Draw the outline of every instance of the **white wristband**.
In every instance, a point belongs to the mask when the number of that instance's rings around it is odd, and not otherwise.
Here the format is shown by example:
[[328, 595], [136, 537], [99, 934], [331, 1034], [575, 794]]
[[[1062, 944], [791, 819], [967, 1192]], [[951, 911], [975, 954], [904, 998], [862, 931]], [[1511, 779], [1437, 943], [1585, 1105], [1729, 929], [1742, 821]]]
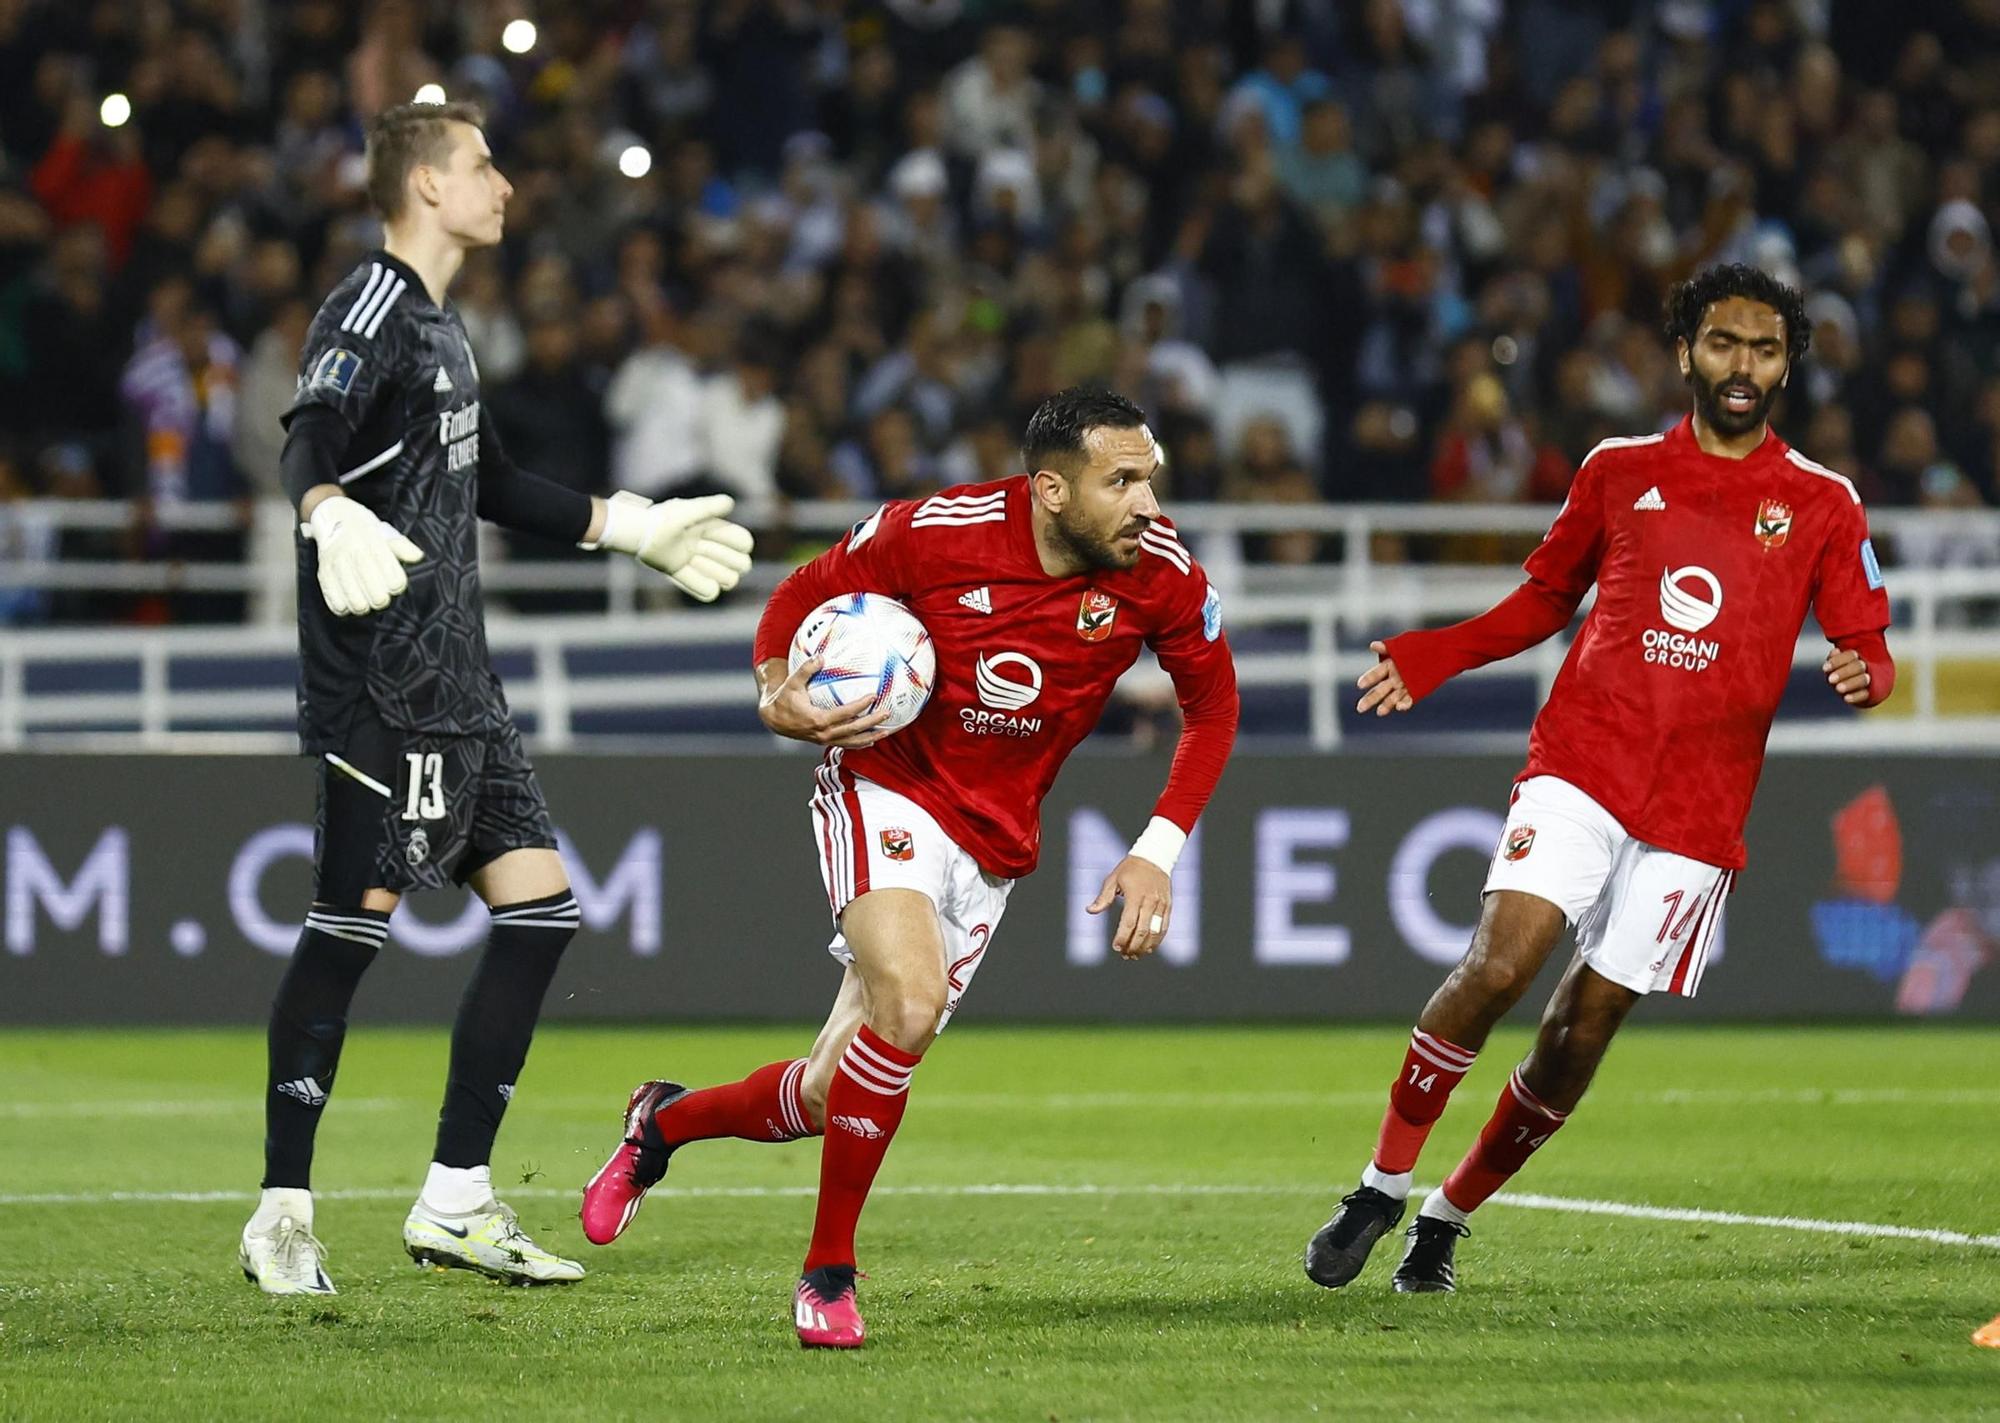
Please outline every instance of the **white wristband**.
[[1129, 854], [1154, 864], [1164, 872], [1171, 874], [1189, 836], [1179, 826], [1164, 817], [1154, 816], [1130, 849]]
[[622, 491], [605, 499], [605, 518], [598, 540], [594, 543], [579, 542], [577, 546], [584, 551], [605, 550], [630, 554], [636, 553], [645, 533], [641, 512], [654, 502], [641, 496]]

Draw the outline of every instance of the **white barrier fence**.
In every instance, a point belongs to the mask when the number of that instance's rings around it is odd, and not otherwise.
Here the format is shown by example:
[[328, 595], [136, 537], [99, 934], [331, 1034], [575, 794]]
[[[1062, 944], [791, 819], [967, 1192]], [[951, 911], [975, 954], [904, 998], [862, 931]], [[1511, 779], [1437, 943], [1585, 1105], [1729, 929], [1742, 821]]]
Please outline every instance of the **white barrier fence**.
[[[71, 627], [0, 632], [0, 748], [63, 744], [280, 748], [292, 740], [278, 728], [293, 709], [292, 551], [290, 511], [277, 504], [259, 507], [250, 523], [251, 556], [239, 565], [22, 560], [0, 567], [0, 587], [248, 593], [256, 613], [253, 624], [145, 630]], [[1376, 555], [1384, 537], [1542, 533], [1553, 508], [1461, 505], [1289, 506], [1187, 506], [1174, 517], [1224, 593], [1245, 687], [1302, 690], [1308, 711], [1300, 733], [1314, 748], [1331, 749], [1342, 741], [1340, 705], [1372, 658], [1366, 641], [1384, 631], [1465, 616], [1489, 606], [1519, 582], [1515, 569], [1488, 564], [1383, 562]], [[491, 594], [548, 589], [603, 591], [610, 607], [605, 616], [491, 617], [488, 631], [496, 655], [525, 654], [528, 671], [508, 677], [509, 700], [534, 718], [536, 744], [551, 750], [577, 746], [579, 714], [650, 708], [741, 708], [749, 699], [748, 650], [756, 609], [646, 611], [637, 566], [622, 558], [547, 565], [493, 558], [482, 575]], [[1947, 711], [1939, 674], [1960, 664], [1992, 664], [2000, 687], [2000, 512], [1883, 511], [1872, 518], [1876, 538], [1903, 563], [1886, 574], [1897, 612], [1898, 714], [1779, 723], [1772, 742], [1777, 749], [1828, 749], [1891, 745], [2000, 748], [2000, 689]], [[1238, 535], [1298, 531], [1339, 536], [1338, 556], [1329, 562], [1283, 568], [1242, 562]], [[733, 648], [742, 653], [731, 669], [577, 672], [568, 654], [594, 649], [656, 666], [667, 652]], [[874, 504], [816, 504], [744, 512], [756, 526], [829, 534], [874, 511]], [[66, 527], [125, 529], [135, 514], [124, 504], [29, 503], [3, 507], [15, 518], [45, 518]], [[130, 686], [48, 689], [38, 671], [96, 663], [136, 668]], [[1567, 635], [1475, 676], [1534, 675], [1544, 697], [1567, 649]], [[230, 509], [178, 511], [174, 527], [239, 527]], [[197, 658], [220, 685], [181, 685], [176, 668]], [[1798, 666], [1818, 665], [1826, 645], [1809, 635], [1797, 647]], [[751, 581], [769, 587], [785, 568], [760, 563]], [[1975, 566], [1916, 566], [1943, 555]], [[231, 661], [243, 671], [212, 675]]]

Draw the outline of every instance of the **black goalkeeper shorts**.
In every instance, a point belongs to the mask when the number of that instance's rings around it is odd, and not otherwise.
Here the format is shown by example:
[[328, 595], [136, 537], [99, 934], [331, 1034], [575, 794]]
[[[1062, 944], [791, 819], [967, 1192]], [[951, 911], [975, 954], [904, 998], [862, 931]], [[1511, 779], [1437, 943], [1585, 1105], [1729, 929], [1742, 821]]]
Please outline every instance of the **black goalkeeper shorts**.
[[333, 906], [359, 906], [368, 888], [399, 892], [462, 884], [477, 870], [512, 849], [556, 847], [556, 839], [547, 806], [514, 723], [481, 735], [447, 735], [410, 732], [383, 724], [370, 703], [361, 705], [340, 750], [319, 757], [315, 852], [315, 900]]

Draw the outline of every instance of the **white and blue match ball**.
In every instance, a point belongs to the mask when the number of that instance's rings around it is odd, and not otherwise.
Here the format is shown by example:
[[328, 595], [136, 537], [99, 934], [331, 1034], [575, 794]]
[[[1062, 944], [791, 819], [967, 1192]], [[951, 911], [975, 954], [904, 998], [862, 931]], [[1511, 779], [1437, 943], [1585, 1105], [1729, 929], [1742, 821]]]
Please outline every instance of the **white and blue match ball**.
[[904, 604], [880, 593], [852, 593], [826, 600], [803, 620], [789, 645], [788, 670], [796, 670], [803, 661], [816, 657], [823, 663], [808, 683], [808, 697], [822, 711], [867, 698], [872, 712], [887, 707], [891, 713], [881, 730], [896, 731], [914, 721], [929, 699], [935, 683], [936, 665], [935, 647], [926, 629]]

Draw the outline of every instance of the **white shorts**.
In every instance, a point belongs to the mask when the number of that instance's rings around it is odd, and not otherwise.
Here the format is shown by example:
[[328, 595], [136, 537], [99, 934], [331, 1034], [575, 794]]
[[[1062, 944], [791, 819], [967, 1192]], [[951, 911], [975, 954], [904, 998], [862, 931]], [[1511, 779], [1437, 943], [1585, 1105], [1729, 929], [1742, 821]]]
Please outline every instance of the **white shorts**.
[[1639, 994], [1663, 991], [1694, 997], [1718, 933], [1725, 899], [1734, 884], [1734, 873], [1648, 844], [1632, 837], [1604, 807], [1573, 785], [1556, 777], [1536, 776], [1518, 784], [1484, 889], [1529, 893], [1557, 905], [1576, 932], [1578, 949], [1585, 962], [1600, 975]]
[[925, 894], [936, 908], [946, 958], [947, 1002], [937, 1030], [946, 1026], [980, 965], [1014, 882], [984, 873], [970, 854], [948, 837], [928, 812], [901, 794], [840, 769], [837, 752], [819, 767], [811, 807], [823, 878], [837, 931], [827, 951], [847, 965], [854, 957], [838, 925], [847, 904], [873, 889], [909, 889]]

